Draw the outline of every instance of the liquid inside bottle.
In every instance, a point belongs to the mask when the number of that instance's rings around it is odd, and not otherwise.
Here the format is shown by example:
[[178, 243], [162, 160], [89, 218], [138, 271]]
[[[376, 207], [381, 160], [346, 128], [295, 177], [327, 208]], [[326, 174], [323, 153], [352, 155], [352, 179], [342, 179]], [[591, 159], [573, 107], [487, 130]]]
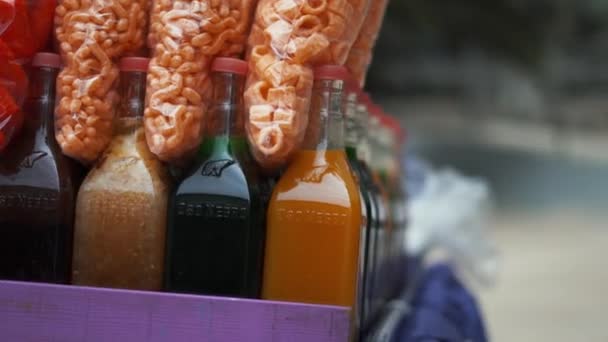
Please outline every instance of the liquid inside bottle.
[[164, 166], [148, 149], [142, 124], [148, 62], [147, 58], [122, 58], [121, 63], [121, 99], [117, 121], [114, 130], [115, 134], [109, 147], [87, 176], [78, 194], [76, 215], [73, 268], [73, 284], [83, 285], [146, 290], [160, 290], [162, 285], [169, 176]]
[[361, 238], [358, 302], [358, 315], [359, 325], [362, 329], [372, 320], [379, 310], [379, 305], [373, 301], [375, 270], [374, 266], [376, 255], [376, 242], [380, 233], [381, 225], [379, 214], [378, 192], [369, 168], [366, 162], [358, 151], [360, 144], [364, 142], [365, 130], [363, 123], [367, 118], [366, 113], [358, 108], [357, 103], [358, 95], [354, 88], [351, 86], [347, 88], [345, 107], [345, 147], [349, 164], [359, 182], [364, 220]]
[[375, 243], [375, 253], [373, 263], [374, 274], [373, 275], [371, 293], [371, 310], [376, 313], [380, 310], [382, 306], [390, 300], [393, 286], [391, 280], [393, 270], [391, 265], [394, 224], [392, 217], [392, 209], [388, 189], [383, 181], [385, 173], [382, 145], [380, 145], [381, 133], [381, 126], [373, 104], [367, 98], [366, 105], [362, 109], [368, 121], [361, 121], [368, 126], [369, 136], [364, 135], [365, 139], [369, 138], [369, 145], [362, 148], [364, 158], [369, 159], [369, 165], [371, 169], [370, 176], [374, 191], [374, 195], [378, 204], [378, 214], [380, 225]]
[[330, 67], [316, 69], [310, 117], [304, 145], [280, 179], [274, 190], [268, 212], [268, 223], [263, 292], [264, 299], [346, 306], [355, 307], [361, 229], [361, 206], [358, 186], [350, 170], [344, 148], [343, 134], [342, 95], [344, 82], [327, 71]]
[[207, 135], [200, 148], [195, 165], [175, 190], [170, 200], [166, 266], [165, 289], [169, 291], [240, 297], [258, 298], [260, 294], [265, 234], [266, 185], [261, 178], [254, 160], [250, 154], [244, 132], [244, 110], [242, 97], [248, 64], [241, 60], [229, 58], [217, 58], [212, 65], [214, 90], [212, 106], [209, 113]]
[[53, 118], [55, 99], [55, 82], [60, 66], [60, 56], [41, 52], [33, 57], [29, 95], [24, 106], [25, 120], [22, 133], [0, 155], [0, 226], [2, 230], [0, 241], [0, 279], [60, 283], [68, 283], [70, 279], [70, 269], [72, 253], [74, 202], [78, 184], [78, 180], [75, 163], [63, 156], [55, 140], [53, 130]]

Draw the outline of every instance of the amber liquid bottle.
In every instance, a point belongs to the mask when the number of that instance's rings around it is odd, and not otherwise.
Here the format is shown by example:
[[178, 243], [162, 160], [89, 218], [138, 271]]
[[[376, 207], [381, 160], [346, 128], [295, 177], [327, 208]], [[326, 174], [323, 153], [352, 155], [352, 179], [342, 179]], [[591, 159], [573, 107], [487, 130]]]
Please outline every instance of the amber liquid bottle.
[[244, 130], [243, 92], [247, 70], [247, 62], [231, 58], [217, 58], [212, 65], [214, 92], [208, 120], [207, 135], [200, 148], [195, 165], [177, 187], [170, 201], [167, 243], [165, 287], [167, 291], [227, 296], [257, 298], [260, 294], [265, 234], [265, 183], [261, 178], [253, 158], [250, 154]]
[[147, 290], [161, 290], [162, 284], [166, 223], [167, 200], [169, 189], [169, 176], [164, 166], [148, 149], [142, 124], [146, 83], [146, 74], [149, 60], [145, 58], [122, 58], [120, 67], [121, 99], [113, 140], [107, 150], [88, 175], [79, 191], [76, 212], [73, 267], [73, 283], [80, 285]]
[[339, 77], [336, 65], [316, 68], [309, 123], [303, 148], [299, 151], [275, 187], [268, 211], [268, 223], [263, 290], [264, 299], [355, 307], [359, 264], [362, 210], [359, 189], [348, 163], [344, 147], [342, 101], [344, 81]]
[[76, 165], [62, 154], [55, 140], [53, 130], [54, 124], [53, 118], [55, 99], [55, 82], [61, 63], [58, 54], [40, 53], [33, 58], [29, 95], [24, 106], [25, 121], [22, 133], [0, 156], [0, 227], [2, 234], [0, 241], [0, 279], [62, 283], [69, 283], [72, 248], [74, 205], [77, 183], [75, 175]]

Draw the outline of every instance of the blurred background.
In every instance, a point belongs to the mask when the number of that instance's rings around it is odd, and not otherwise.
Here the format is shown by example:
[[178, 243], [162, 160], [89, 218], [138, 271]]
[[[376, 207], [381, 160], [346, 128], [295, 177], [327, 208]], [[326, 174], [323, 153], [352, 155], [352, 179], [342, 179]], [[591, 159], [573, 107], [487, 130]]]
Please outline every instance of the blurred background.
[[608, 1], [604, 0], [392, 0], [377, 47], [367, 86], [374, 98], [400, 119], [408, 129], [408, 150], [440, 166], [451, 166], [466, 175], [484, 178], [488, 183], [493, 195], [496, 209], [490, 224], [501, 253], [501, 264], [496, 287], [478, 291], [490, 332], [493, 341], [608, 341], [608, 329], [604, 312], [608, 305], [608, 275], [603, 262], [608, 241], [608, 80]]

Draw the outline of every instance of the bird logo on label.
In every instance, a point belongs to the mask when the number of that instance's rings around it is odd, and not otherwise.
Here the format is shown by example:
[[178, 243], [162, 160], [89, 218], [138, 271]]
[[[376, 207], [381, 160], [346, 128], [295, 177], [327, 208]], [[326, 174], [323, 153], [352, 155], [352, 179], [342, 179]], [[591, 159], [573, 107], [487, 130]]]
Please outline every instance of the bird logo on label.
[[223, 171], [227, 168], [236, 163], [234, 160], [227, 159], [218, 160], [210, 161], [205, 164], [202, 169], [202, 175], [210, 177], [221, 177]]

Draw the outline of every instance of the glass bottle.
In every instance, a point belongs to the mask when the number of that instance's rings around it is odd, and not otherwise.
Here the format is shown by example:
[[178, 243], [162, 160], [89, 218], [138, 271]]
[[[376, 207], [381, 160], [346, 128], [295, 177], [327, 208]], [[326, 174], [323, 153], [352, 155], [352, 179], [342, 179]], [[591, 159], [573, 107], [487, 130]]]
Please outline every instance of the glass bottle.
[[145, 58], [130, 57], [120, 60], [120, 81], [121, 97], [114, 129], [114, 135], [109, 147], [87, 176], [78, 194], [76, 214], [73, 267], [73, 283], [79, 285], [148, 290], [161, 290], [162, 284], [168, 191], [170, 186], [168, 172], [164, 166], [148, 149], [142, 124], [146, 84], [146, 76], [149, 60]]
[[309, 123], [303, 147], [297, 154], [275, 187], [268, 211], [267, 238], [263, 287], [263, 299], [346, 306], [351, 308], [355, 305], [358, 267], [361, 223], [361, 206], [358, 186], [351, 172], [344, 148], [342, 102], [344, 82], [336, 75], [335, 66], [325, 66], [316, 69]]
[[365, 128], [358, 117], [364, 113], [358, 111], [358, 93], [354, 81], [349, 77], [351, 81], [347, 82], [345, 108], [345, 148], [349, 164], [359, 182], [359, 186], [362, 203], [363, 223], [360, 246], [358, 304], [358, 322], [360, 327], [364, 327], [371, 319], [374, 314], [372, 308], [372, 297], [374, 273], [373, 263], [375, 259], [376, 239], [381, 228], [378, 213], [378, 205], [374, 182], [369, 168], [366, 162], [360, 158], [359, 145], [363, 137]]
[[214, 87], [212, 104], [209, 114], [207, 135], [200, 148], [195, 165], [177, 187], [170, 200], [169, 219], [167, 242], [165, 289], [169, 291], [239, 297], [258, 298], [260, 294], [265, 234], [265, 204], [261, 178], [253, 158], [250, 154], [245, 135], [243, 94], [247, 71], [247, 62], [232, 58], [216, 58], [211, 67]]
[[65, 283], [69, 283], [72, 252], [74, 201], [78, 183], [75, 163], [63, 156], [55, 140], [53, 130], [54, 124], [55, 82], [61, 63], [59, 55], [47, 53], [39, 53], [33, 57], [29, 95], [24, 105], [25, 121], [21, 134], [0, 156], [0, 226], [3, 232], [0, 242], [0, 279]]
[[383, 133], [377, 107], [367, 99], [366, 108], [366, 113], [368, 114], [369, 152], [370, 165], [378, 203], [381, 228], [376, 239], [376, 253], [374, 263], [375, 272], [374, 274], [372, 300], [372, 307], [377, 310], [381, 308], [390, 298], [391, 286], [390, 280], [391, 274], [390, 262], [391, 256], [391, 247], [394, 228], [389, 191], [383, 180], [385, 179], [385, 162], [383, 154], [383, 148], [381, 142]]

